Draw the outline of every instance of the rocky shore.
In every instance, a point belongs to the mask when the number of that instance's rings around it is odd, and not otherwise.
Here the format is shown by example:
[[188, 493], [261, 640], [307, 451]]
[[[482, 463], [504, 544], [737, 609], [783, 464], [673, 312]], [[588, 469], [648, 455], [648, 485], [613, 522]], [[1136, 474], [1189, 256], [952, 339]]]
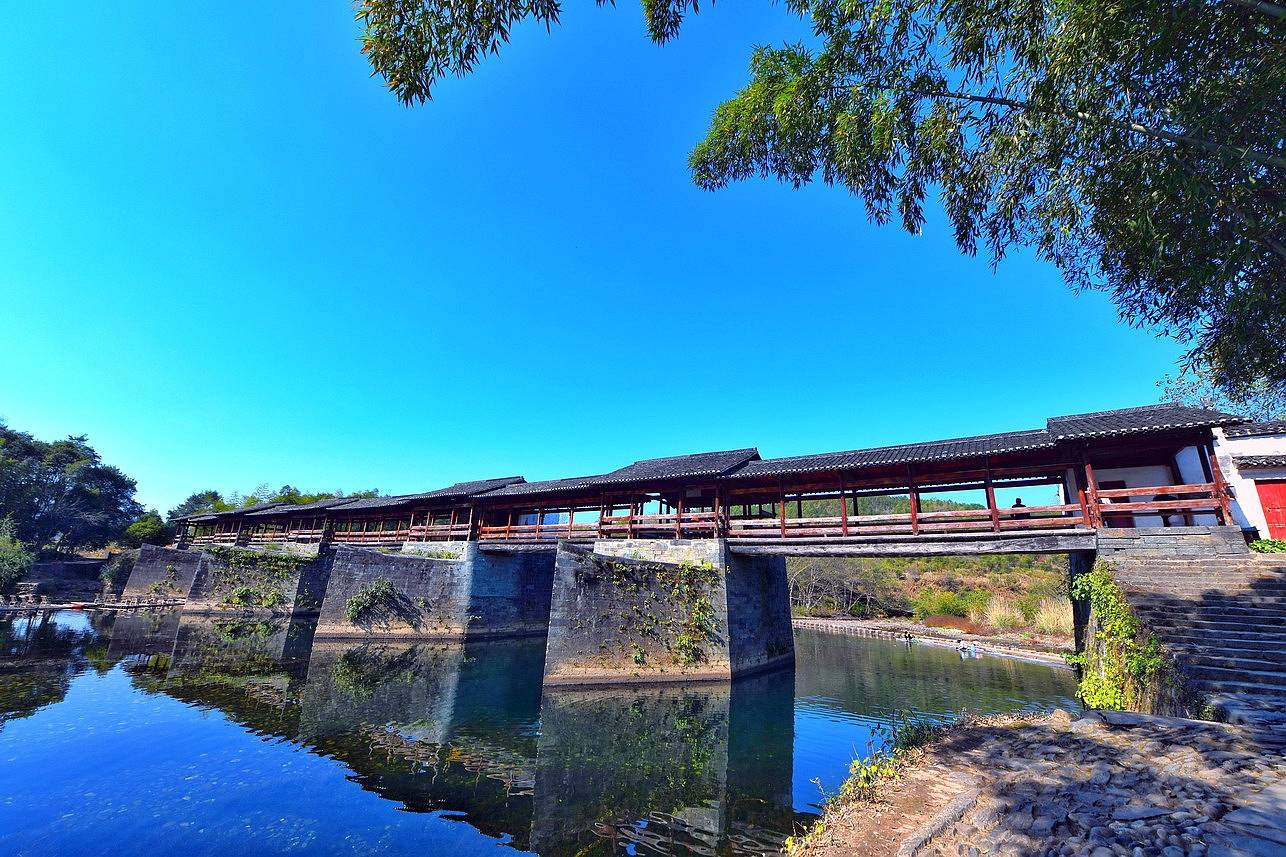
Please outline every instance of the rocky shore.
[[829, 807], [823, 822], [795, 850], [796, 856], [825, 857], [856, 854], [907, 857], [918, 855], [1041, 857], [1146, 857], [1221, 857], [1286, 854], [1286, 764], [1277, 748], [1262, 745], [1248, 728], [1208, 722], [1113, 712], [1090, 712], [1078, 717], [1059, 710], [1050, 716], [969, 723], [950, 728], [905, 771], [880, 789], [876, 799]]

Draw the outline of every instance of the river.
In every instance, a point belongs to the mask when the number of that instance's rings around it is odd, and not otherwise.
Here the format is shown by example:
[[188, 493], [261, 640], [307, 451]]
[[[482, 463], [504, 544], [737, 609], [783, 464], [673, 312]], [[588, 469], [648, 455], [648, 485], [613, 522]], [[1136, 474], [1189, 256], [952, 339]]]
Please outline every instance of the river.
[[218, 621], [169, 613], [82, 613], [0, 614], [0, 853], [8, 855], [227, 855], [288, 854], [365, 855], [602, 855], [775, 854], [788, 836], [816, 817], [825, 795], [844, 780], [850, 761], [877, 746], [899, 716], [952, 719], [964, 710], [981, 713], [1074, 706], [1074, 674], [1058, 667], [994, 657], [964, 659], [949, 649], [797, 629], [795, 668], [723, 684], [542, 691], [543, 640], [432, 644], [313, 641], [310, 626], [283, 622]]

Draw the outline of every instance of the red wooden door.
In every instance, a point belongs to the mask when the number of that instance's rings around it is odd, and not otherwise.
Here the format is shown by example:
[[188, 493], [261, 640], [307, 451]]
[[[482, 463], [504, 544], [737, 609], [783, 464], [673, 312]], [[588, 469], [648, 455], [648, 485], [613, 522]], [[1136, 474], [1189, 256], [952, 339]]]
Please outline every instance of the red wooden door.
[[1286, 539], [1286, 480], [1273, 480], [1271, 481], [1258, 481], [1256, 484], [1261, 504], [1269, 530], [1268, 538], [1277, 539]]

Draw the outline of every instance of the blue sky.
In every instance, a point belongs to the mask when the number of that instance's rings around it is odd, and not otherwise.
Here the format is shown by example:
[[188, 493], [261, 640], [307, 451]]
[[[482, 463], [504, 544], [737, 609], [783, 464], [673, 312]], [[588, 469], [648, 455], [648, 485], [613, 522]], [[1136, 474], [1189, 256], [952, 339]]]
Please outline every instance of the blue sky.
[[860, 201], [837, 189], [750, 182], [712, 195], [691, 185], [685, 159], [716, 105], [744, 82], [751, 45], [799, 39], [806, 30], [779, 5], [704, 10], [670, 46], [648, 43], [638, 5], [570, 4], [560, 28], [520, 27], [512, 44], [468, 78], [444, 82], [431, 104], [407, 110], [369, 76], [348, 2], [335, 3], [35, 5], [8, 19], [0, 70], [0, 413], [11, 426], [49, 438], [85, 432], [107, 460], [138, 479], [140, 500], [164, 510], [198, 488], [248, 491], [263, 482], [319, 489], [423, 491], [462, 479], [518, 474], [535, 479], [606, 471], [640, 457], [750, 445], [777, 456], [1037, 426], [1049, 415], [1153, 402], [1179, 346], [1122, 325], [1104, 295], [1074, 295], [1051, 266], [1017, 255], [992, 272], [987, 259], [960, 256], [936, 213], [921, 237], [867, 223]]

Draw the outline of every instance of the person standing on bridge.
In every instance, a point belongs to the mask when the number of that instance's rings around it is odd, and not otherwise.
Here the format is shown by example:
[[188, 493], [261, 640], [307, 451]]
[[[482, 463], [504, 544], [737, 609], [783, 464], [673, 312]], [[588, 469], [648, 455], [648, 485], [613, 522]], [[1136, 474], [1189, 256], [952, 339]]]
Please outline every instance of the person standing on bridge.
[[[1020, 498], [1016, 498], [1014, 503], [1011, 508], [1014, 509], [1025, 509], [1026, 507]], [[1012, 516], [1013, 519], [1029, 519], [1031, 514], [1025, 513], [1017, 513]]]

